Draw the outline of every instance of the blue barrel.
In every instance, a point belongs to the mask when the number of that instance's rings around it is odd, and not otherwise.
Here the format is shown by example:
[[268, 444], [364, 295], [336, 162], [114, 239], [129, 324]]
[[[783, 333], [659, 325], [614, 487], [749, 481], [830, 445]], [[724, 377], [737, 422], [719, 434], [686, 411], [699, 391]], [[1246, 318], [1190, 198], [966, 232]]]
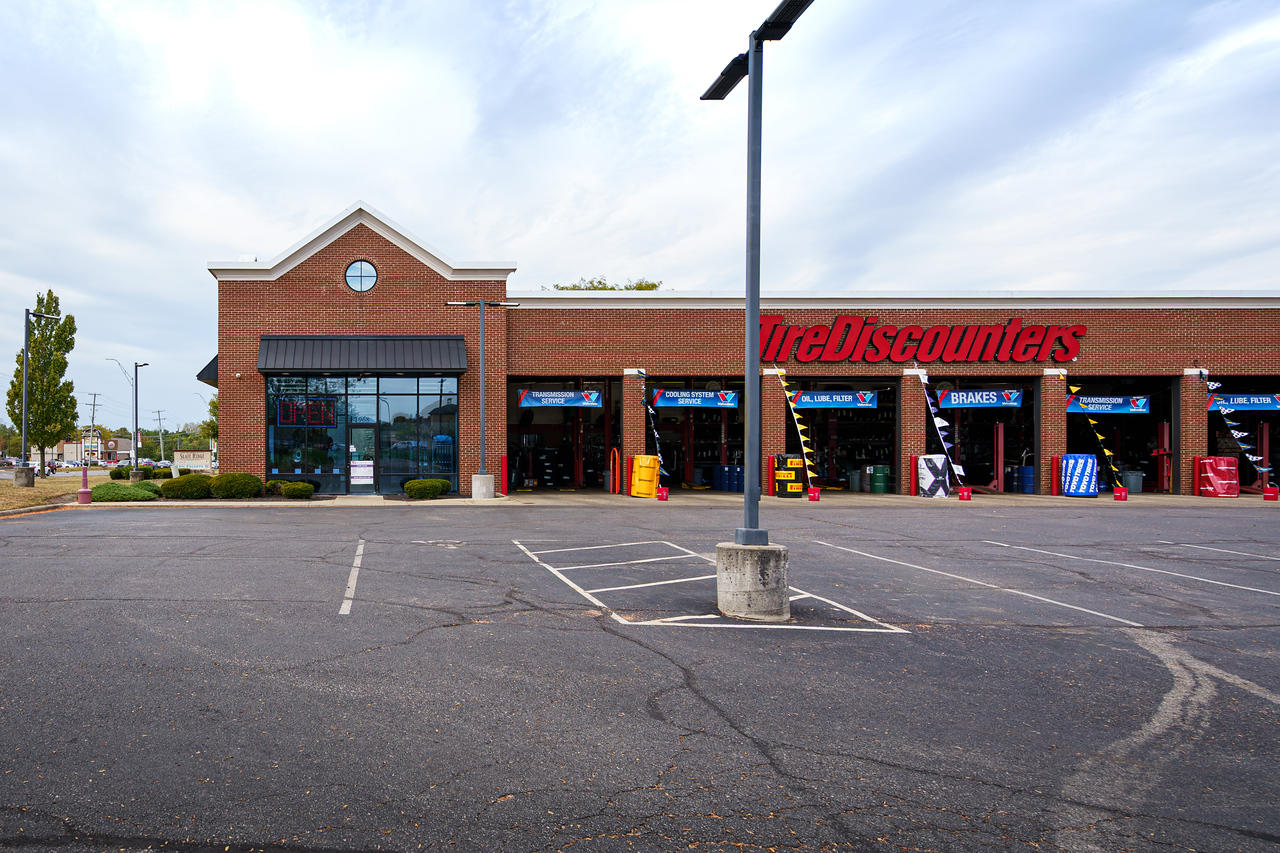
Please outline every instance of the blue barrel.
[[1062, 491], [1063, 496], [1075, 496], [1096, 497], [1098, 493], [1098, 458], [1091, 454], [1067, 454], [1062, 457], [1061, 467]]
[[1016, 472], [1017, 492], [1025, 494], [1034, 494], [1035, 490], [1035, 478], [1034, 474], [1035, 470], [1034, 466], [1018, 466]]
[[718, 465], [713, 468], [712, 486], [713, 490], [722, 491], [727, 491], [727, 466]]

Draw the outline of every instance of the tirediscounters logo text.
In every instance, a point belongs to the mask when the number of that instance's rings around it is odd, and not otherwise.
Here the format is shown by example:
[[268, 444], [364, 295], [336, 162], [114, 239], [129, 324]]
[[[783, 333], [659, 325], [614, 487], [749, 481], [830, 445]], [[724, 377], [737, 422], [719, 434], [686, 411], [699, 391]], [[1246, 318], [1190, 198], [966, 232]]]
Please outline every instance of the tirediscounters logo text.
[[836, 362], [900, 362], [916, 361], [924, 363], [1070, 361], [1077, 357], [1087, 329], [1086, 325], [1023, 325], [1022, 318], [1012, 318], [1004, 325], [934, 325], [930, 327], [879, 325], [879, 317], [838, 316], [831, 325], [802, 326], [785, 324], [781, 315], [761, 316], [761, 359], [765, 361]]

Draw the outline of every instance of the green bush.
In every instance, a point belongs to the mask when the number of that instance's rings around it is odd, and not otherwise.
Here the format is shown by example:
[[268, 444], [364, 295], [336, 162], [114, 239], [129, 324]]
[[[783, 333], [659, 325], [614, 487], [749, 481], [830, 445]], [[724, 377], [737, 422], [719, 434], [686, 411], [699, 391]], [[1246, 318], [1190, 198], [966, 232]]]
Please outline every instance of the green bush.
[[254, 475], [245, 473], [223, 473], [212, 477], [210, 484], [210, 491], [213, 497], [221, 499], [242, 499], [256, 497], [262, 494], [264, 487], [262, 480]]
[[167, 498], [187, 500], [209, 498], [211, 491], [210, 484], [212, 479], [209, 475], [196, 473], [182, 476], [165, 481], [160, 487], [162, 495]]
[[284, 482], [280, 488], [280, 493], [286, 498], [307, 500], [313, 495], [315, 488], [312, 484], [305, 482]]
[[91, 490], [93, 502], [147, 501], [156, 499], [156, 495], [144, 489], [129, 485], [113, 482], [108, 482], [97, 485]]
[[134, 488], [139, 488], [149, 492], [154, 495], [159, 496], [162, 490], [161, 485], [153, 481], [145, 480], [133, 485]]
[[291, 481], [281, 480], [271, 480], [266, 482], [265, 487], [265, 493], [269, 495], [281, 495], [281, 487]]
[[168, 467], [162, 468], [154, 468], [151, 479], [173, 479], [172, 469]]
[[129, 470], [130, 470], [128, 466], [113, 468], [109, 472], [109, 476], [111, 480], [116, 480], [127, 479]]
[[424, 499], [428, 500], [433, 499], [451, 489], [450, 481], [439, 479], [419, 479], [407, 482], [404, 486], [404, 491], [411, 499], [420, 500]]
[[189, 475], [193, 473], [192, 469], [184, 468], [179, 468], [178, 471], [179, 476], [184, 476]]

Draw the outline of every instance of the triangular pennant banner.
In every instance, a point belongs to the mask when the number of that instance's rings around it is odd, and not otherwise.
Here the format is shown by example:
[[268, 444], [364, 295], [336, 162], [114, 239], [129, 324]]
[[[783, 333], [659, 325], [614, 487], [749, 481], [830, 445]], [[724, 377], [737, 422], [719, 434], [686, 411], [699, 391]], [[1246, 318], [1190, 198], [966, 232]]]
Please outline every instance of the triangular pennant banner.
[[1093, 418], [1089, 418], [1088, 420], [1091, 425], [1095, 425], [1095, 427], [1098, 423], [1097, 421], [1092, 419]]
[[1257, 462], [1262, 460], [1262, 456], [1257, 456], [1250, 454], [1245, 454], [1248, 459], [1252, 462]]
[[1208, 382], [1207, 385], [1209, 389], [1214, 390], [1218, 389], [1218, 388], [1222, 387], [1222, 383], [1216, 382]]
[[1221, 408], [1217, 409], [1223, 414], [1227, 414], [1234, 413], [1235, 409], [1233, 408]]
[[940, 428], [943, 427], [950, 426], [950, 423], [939, 417], [934, 417], [934, 425]]
[[1068, 386], [1070, 392], [1074, 394], [1077, 393], [1081, 390], [1081, 386]]
[[1237, 438], [1241, 438], [1250, 434], [1247, 431], [1231, 430], [1233, 436]]
[[1256, 449], [1252, 444], [1246, 444], [1242, 442], [1237, 442], [1242, 449], [1249, 450]]

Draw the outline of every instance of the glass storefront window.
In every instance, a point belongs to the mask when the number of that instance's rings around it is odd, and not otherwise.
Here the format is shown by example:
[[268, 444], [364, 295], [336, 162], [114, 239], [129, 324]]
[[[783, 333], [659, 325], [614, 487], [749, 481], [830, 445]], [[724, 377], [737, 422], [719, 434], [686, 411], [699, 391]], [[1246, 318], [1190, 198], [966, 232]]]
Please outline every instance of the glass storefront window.
[[[457, 486], [457, 377], [439, 377], [309, 377], [276, 376], [266, 378], [267, 479], [303, 480], [316, 486], [318, 493], [342, 493], [364, 490], [395, 494], [410, 478], [439, 477]], [[361, 470], [361, 480], [357, 486], [352, 462], [358, 459], [372, 466]], [[364, 477], [374, 478], [372, 486]], [[415, 393], [421, 385], [425, 393]], [[386, 393], [394, 389], [404, 393]]]

